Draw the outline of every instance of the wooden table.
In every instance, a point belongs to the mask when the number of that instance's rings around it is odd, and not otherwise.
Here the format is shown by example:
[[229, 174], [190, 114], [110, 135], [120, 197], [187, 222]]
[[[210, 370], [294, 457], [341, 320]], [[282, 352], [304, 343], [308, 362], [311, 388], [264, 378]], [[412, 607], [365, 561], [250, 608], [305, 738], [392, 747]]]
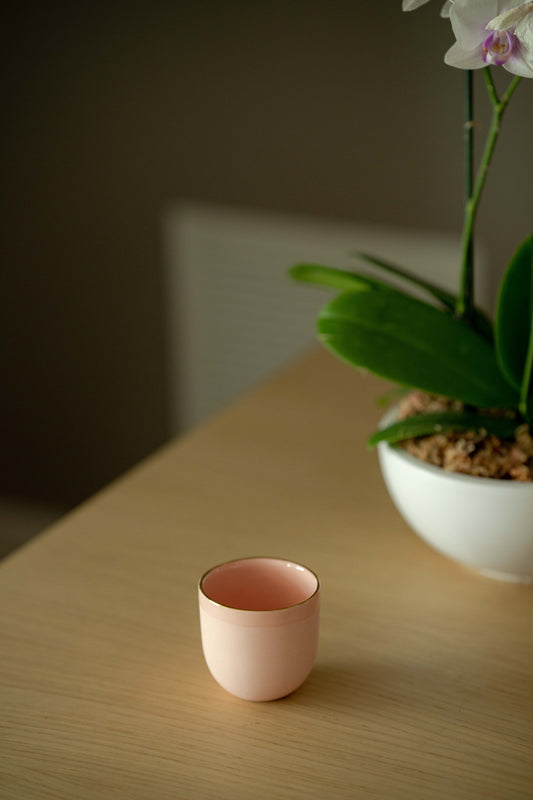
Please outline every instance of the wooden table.
[[[321, 351], [306, 358], [198, 430], [163, 449], [0, 565], [1, 635], [0, 670], [1, 695], [0, 798], [151, 800], [163, 798], [297, 798], [516, 799], [533, 797], [533, 589], [494, 582], [454, 565], [421, 542], [398, 517], [383, 487], [375, 456], [363, 445], [380, 412], [373, 401], [384, 386], [374, 378], [361, 376]], [[205, 568], [224, 560], [252, 554], [276, 555], [300, 560], [319, 572], [323, 593], [321, 640], [316, 667], [304, 686], [287, 699], [258, 705], [239, 700], [219, 689], [202, 661], [197, 612], [196, 581]]]

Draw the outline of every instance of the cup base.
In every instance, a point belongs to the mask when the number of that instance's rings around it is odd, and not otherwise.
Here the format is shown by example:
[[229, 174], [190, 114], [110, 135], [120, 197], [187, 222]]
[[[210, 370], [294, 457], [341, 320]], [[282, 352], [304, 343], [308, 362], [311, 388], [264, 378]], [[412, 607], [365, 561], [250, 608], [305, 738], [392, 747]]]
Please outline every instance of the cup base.
[[233, 686], [230, 688], [224, 685], [211, 673], [212, 676], [218, 685], [229, 694], [241, 700], [258, 703], [269, 702], [274, 702], [288, 697], [298, 691], [308, 678], [310, 674], [309, 672], [297, 685], [281, 688], [267, 692], [262, 692], [259, 690], [255, 690], [247, 692], [237, 689]]

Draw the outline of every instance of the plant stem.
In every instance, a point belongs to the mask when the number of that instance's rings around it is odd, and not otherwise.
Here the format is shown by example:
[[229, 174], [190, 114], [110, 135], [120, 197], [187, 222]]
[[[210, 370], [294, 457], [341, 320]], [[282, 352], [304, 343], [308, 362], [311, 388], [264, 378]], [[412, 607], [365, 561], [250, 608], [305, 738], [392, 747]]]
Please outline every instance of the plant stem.
[[[473, 93], [473, 71], [468, 69], [465, 73], [464, 116], [464, 156], [465, 204], [466, 208], [473, 194], [474, 160], [474, 116]], [[464, 245], [462, 271], [462, 284], [464, 296], [460, 296], [458, 302], [463, 307], [471, 308], [473, 304], [474, 278], [474, 241], [471, 235], [469, 239]]]
[[465, 129], [464, 134], [465, 156], [465, 199], [468, 200], [472, 196], [473, 182], [474, 148], [474, 106], [473, 83], [473, 70], [467, 70], [465, 74], [465, 86], [464, 109]]
[[521, 79], [519, 76], [515, 77], [500, 100], [499, 99], [489, 67], [484, 67], [484, 72], [487, 88], [493, 109], [492, 119], [484, 150], [473, 188], [465, 204], [462, 244], [462, 260], [461, 285], [456, 307], [456, 312], [459, 317], [466, 319], [471, 319], [474, 302], [473, 293], [473, 239], [476, 217], [480, 200], [500, 130], [501, 120], [509, 102]]

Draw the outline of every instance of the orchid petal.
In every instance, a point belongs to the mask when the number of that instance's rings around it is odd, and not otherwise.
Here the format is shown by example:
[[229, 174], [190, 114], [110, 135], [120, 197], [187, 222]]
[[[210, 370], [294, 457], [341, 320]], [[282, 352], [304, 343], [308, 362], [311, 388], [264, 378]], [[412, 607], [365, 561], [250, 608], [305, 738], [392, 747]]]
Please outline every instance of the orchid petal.
[[455, 0], [450, 11], [450, 19], [455, 37], [465, 51], [471, 51], [480, 45], [486, 36], [486, 21], [495, 17], [498, 11], [498, 5], [497, 0]]
[[428, 0], [403, 0], [402, 5], [402, 11], [410, 11], [414, 10], [424, 4], [428, 2]]
[[473, 50], [466, 50], [458, 43], [456, 43], [449, 48], [444, 59], [447, 65], [463, 69], [477, 69], [486, 66], [482, 56], [481, 46], [477, 45]]
[[512, 54], [512, 55], [509, 59], [503, 66], [507, 71], [515, 75], [527, 78], [533, 78], [533, 54], [526, 51], [525, 53]]
[[525, 0], [498, 0], [497, 4], [498, 6], [498, 15], [503, 14], [507, 10], [511, 10], [524, 4]]
[[[402, 11], [410, 11], [414, 10], [427, 3], [430, 0], [403, 0], [402, 5]], [[445, 18], [449, 17], [449, 11], [452, 4], [454, 0], [445, 0], [444, 4], [441, 9], [440, 16]]]
[[533, 9], [533, 0], [528, 1], [530, 2], [523, 2], [516, 6], [508, 9], [494, 18], [490, 20], [486, 27], [489, 30], [494, 30], [505, 31], [515, 26], [523, 20]]
[[520, 21], [515, 30], [515, 34], [521, 45], [527, 49], [530, 55], [533, 54], [533, 2], [526, 4], [532, 6], [532, 11], [529, 13]]

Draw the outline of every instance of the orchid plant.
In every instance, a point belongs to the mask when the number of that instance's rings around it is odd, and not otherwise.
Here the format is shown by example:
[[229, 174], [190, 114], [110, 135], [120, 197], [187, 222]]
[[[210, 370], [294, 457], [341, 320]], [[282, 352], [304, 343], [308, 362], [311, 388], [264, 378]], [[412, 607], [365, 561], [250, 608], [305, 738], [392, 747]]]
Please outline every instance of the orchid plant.
[[[339, 294], [320, 311], [317, 324], [319, 336], [324, 345], [351, 365], [369, 371], [409, 389], [416, 389], [462, 402], [464, 410], [420, 414], [395, 423], [375, 433], [368, 442], [372, 445], [382, 440], [392, 443], [438, 431], [475, 430], [511, 439], [517, 427], [527, 423], [533, 431], [533, 235], [519, 245], [507, 266], [499, 291], [494, 323], [474, 302], [474, 237], [476, 216], [505, 111], [522, 78], [533, 78], [533, 0], [446, 0], [440, 15], [448, 18], [456, 40], [445, 55], [445, 64], [465, 70], [466, 103], [465, 136], [466, 186], [459, 286], [457, 296], [403, 268], [368, 253], [357, 253], [362, 260], [422, 290], [429, 297], [426, 302], [367, 275], [314, 264], [298, 264], [289, 271], [294, 279], [339, 290]], [[482, 69], [493, 117], [476, 175], [473, 164], [473, 70]], [[506, 90], [499, 95], [492, 71], [503, 68], [511, 74]], [[403, 9], [410, 12], [429, 0], [403, 0]]]

